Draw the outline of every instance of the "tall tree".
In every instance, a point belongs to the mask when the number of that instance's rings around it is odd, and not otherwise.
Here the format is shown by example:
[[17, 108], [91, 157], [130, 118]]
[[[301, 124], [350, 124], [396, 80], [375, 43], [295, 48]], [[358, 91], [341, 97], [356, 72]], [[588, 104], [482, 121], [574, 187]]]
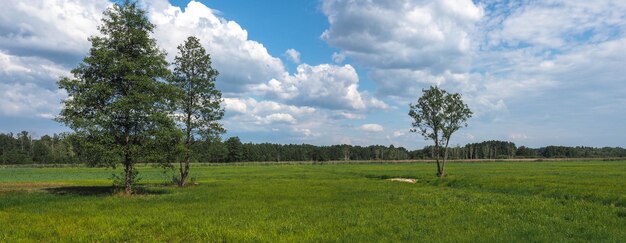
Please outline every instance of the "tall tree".
[[[428, 89], [423, 91], [422, 95], [415, 104], [410, 104], [410, 108], [409, 115], [413, 120], [411, 132], [415, 132], [421, 134], [425, 139], [434, 141], [434, 152], [437, 165], [437, 176], [441, 177], [445, 176], [445, 165], [448, 154], [448, 146], [452, 134], [462, 127], [467, 125], [467, 120], [472, 116], [472, 112], [467, 105], [463, 103], [460, 94], [456, 93], [452, 94], [436, 86], [432, 86]], [[443, 146], [443, 161], [440, 162], [442, 151]]]
[[168, 115], [171, 109], [168, 105], [167, 98], [172, 93], [169, 85], [162, 81], [170, 75], [164, 52], [157, 47], [156, 42], [151, 36], [154, 26], [148, 19], [145, 11], [127, 0], [122, 4], [115, 4], [104, 12], [102, 23], [98, 28], [101, 35], [89, 38], [92, 45], [89, 53], [77, 67], [72, 70], [73, 78], [64, 78], [58, 82], [59, 87], [67, 91], [69, 97], [63, 102], [64, 106], [57, 120], [66, 124], [78, 134], [84, 137], [85, 147], [89, 149], [89, 158], [91, 163], [103, 163], [113, 167], [120, 162], [124, 166], [123, 184], [127, 194], [132, 193], [132, 186], [136, 173], [134, 166], [138, 161], [157, 160], [167, 158], [161, 154], [167, 151], [176, 139], [177, 130], [173, 121]]
[[239, 137], [229, 137], [231, 138], [227, 139], [224, 143], [228, 151], [227, 156], [227, 160], [230, 162], [237, 162], [242, 161], [244, 155], [243, 146], [243, 145], [240, 140]]
[[179, 182], [179, 186], [185, 186], [189, 173], [189, 165], [191, 157], [191, 148], [197, 136], [209, 140], [215, 138], [225, 131], [221, 124], [218, 121], [224, 116], [224, 110], [221, 106], [222, 99], [221, 92], [215, 88], [215, 83], [218, 71], [212, 68], [210, 56], [202, 46], [198, 38], [190, 36], [184, 43], [178, 46], [179, 53], [175, 58], [173, 76], [169, 79], [170, 83], [177, 88], [177, 97], [175, 100], [176, 111], [180, 113], [176, 116], [180, 127], [184, 135], [183, 140], [184, 148], [183, 159], [179, 161], [179, 169], [180, 175]]

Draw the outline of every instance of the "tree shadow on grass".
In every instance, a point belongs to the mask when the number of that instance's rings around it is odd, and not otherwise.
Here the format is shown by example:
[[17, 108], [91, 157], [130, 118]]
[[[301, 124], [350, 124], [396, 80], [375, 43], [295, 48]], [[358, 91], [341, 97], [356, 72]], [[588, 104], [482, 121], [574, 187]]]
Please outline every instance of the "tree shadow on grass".
[[375, 179], [386, 180], [396, 178], [405, 178], [418, 179], [417, 177], [409, 175], [373, 175], [369, 174], [371, 175], [365, 175], [366, 178], [371, 179]]
[[393, 178], [393, 176], [385, 175], [365, 175], [366, 178], [371, 179], [379, 179], [383, 180]]
[[[60, 195], [90, 196], [108, 196], [122, 193], [124, 189], [120, 187], [108, 186], [68, 186], [64, 187], [60, 187], [46, 188], [45, 190], [51, 194]], [[141, 187], [135, 187], [133, 190], [133, 195], [160, 195], [170, 193], [164, 189]]]

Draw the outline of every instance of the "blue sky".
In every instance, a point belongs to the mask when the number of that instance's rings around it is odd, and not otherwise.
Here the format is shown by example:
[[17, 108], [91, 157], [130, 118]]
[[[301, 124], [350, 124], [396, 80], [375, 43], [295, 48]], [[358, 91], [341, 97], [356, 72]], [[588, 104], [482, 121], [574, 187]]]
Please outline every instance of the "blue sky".
[[[176, 53], [176, 47], [189, 35], [197, 36], [212, 55], [214, 65], [220, 72], [218, 87], [224, 92], [226, 113], [223, 123], [229, 132], [223, 136], [239, 136], [244, 142], [309, 143], [321, 145], [344, 143], [359, 145], [380, 144], [419, 148], [429, 144], [416, 134], [409, 133], [408, 104], [418, 98], [422, 89], [434, 84], [461, 94], [475, 114], [468, 126], [453, 135], [453, 145], [488, 140], [505, 140], [532, 147], [549, 145], [626, 146], [626, 67], [626, 2], [617, 0], [583, 1], [490, 1], [451, 0], [429, 1], [406, 0], [394, 1], [348, 1], [334, 0], [254, 1], [232, 0], [184, 1], [154, 0], [141, 2], [156, 27], [154, 35], [160, 47], [167, 51], [170, 61]], [[66, 94], [56, 88], [55, 82], [80, 62], [90, 47], [87, 37], [98, 34], [96, 28], [104, 10], [112, 3], [107, 0], [9, 0], [0, 11], [0, 132], [30, 131], [37, 135], [69, 131], [52, 120], [59, 111]]]

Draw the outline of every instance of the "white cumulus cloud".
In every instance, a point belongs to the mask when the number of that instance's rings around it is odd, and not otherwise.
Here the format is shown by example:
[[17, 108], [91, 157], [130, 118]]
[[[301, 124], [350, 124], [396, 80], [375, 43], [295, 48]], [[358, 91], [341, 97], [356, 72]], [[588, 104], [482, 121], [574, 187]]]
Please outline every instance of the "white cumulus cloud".
[[483, 10], [470, 0], [444, 1], [419, 1], [411, 0], [389, 1], [358, 1], [324, 0], [322, 6], [322, 11], [327, 17], [331, 26], [320, 36], [331, 45], [341, 49], [340, 55], [345, 55], [364, 65], [379, 68], [391, 68], [426, 69], [441, 72], [449, 69], [458, 70], [464, 70], [468, 64], [468, 56], [471, 44], [468, 31], [483, 15]]
[[384, 131], [384, 127], [378, 124], [373, 124], [373, 123], [371, 124], [365, 124], [361, 126], [360, 127], [361, 130], [369, 132], [380, 132]]
[[285, 53], [285, 54], [289, 59], [290, 60], [295, 63], [298, 64], [301, 62], [300, 55], [300, 54], [297, 50], [293, 49], [288, 49]]
[[71, 64], [80, 59], [90, 46], [87, 38], [99, 32], [95, 27], [99, 24], [103, 11], [112, 4], [106, 0], [34, 0], [30, 1], [10, 0], [4, 0], [0, 11], [0, 49], [10, 50], [11, 54], [23, 56], [38, 56], [53, 60], [58, 63]]
[[187, 37], [192, 35], [198, 37], [212, 57], [213, 65], [220, 73], [218, 80], [218, 86], [225, 92], [242, 92], [247, 90], [251, 85], [267, 81], [273, 78], [282, 76], [287, 72], [280, 59], [270, 55], [262, 43], [249, 39], [247, 31], [237, 23], [218, 16], [216, 11], [197, 1], [190, 1], [184, 9], [170, 4], [167, 0], [145, 1], [147, 7], [150, 20], [156, 25], [155, 36], [160, 46], [166, 50], [170, 59], [177, 54], [177, 46], [184, 42]]
[[293, 104], [302, 105], [317, 106], [330, 109], [341, 109], [362, 110], [369, 106], [379, 108], [387, 106], [383, 101], [375, 99], [366, 100], [358, 89], [359, 78], [355, 69], [350, 65], [339, 66], [327, 64], [313, 66], [306, 64], [302, 64], [297, 67], [297, 72], [293, 75], [285, 76], [282, 80], [273, 79], [266, 83], [256, 86], [256, 90], [268, 96], [280, 99]]

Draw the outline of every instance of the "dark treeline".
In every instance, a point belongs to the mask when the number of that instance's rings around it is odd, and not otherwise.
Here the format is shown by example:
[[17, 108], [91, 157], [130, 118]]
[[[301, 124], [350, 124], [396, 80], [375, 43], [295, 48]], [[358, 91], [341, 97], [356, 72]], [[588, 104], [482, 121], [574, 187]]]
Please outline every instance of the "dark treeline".
[[[433, 151], [432, 146], [410, 151], [402, 147], [376, 145], [366, 146], [341, 145], [323, 146], [300, 144], [242, 143], [238, 137], [232, 137], [224, 141], [195, 141], [192, 148], [193, 162], [234, 162], [263, 161], [324, 161], [355, 160], [396, 160], [419, 159], [432, 159]], [[0, 133], [0, 164], [68, 164], [81, 162], [81, 140], [71, 134], [63, 134], [45, 135], [35, 140], [28, 132], [24, 131], [16, 134], [10, 133]], [[500, 141], [487, 141], [479, 143], [474, 143], [463, 146], [449, 147], [448, 154], [450, 159], [498, 159], [521, 158], [595, 158], [626, 157], [626, 149], [618, 147], [578, 147], [550, 146], [538, 148], [518, 147], [512, 142]]]
[[344, 145], [318, 146], [306, 144], [289, 144], [285, 145], [281, 144], [261, 143], [257, 144], [251, 143], [243, 143], [236, 137], [232, 137], [223, 142], [216, 141], [210, 142], [197, 142], [194, 151], [196, 161], [217, 162], [267, 161], [318, 161], [341, 160], [403, 160], [410, 159], [408, 150], [402, 147], [374, 145], [365, 147], [359, 146]]

